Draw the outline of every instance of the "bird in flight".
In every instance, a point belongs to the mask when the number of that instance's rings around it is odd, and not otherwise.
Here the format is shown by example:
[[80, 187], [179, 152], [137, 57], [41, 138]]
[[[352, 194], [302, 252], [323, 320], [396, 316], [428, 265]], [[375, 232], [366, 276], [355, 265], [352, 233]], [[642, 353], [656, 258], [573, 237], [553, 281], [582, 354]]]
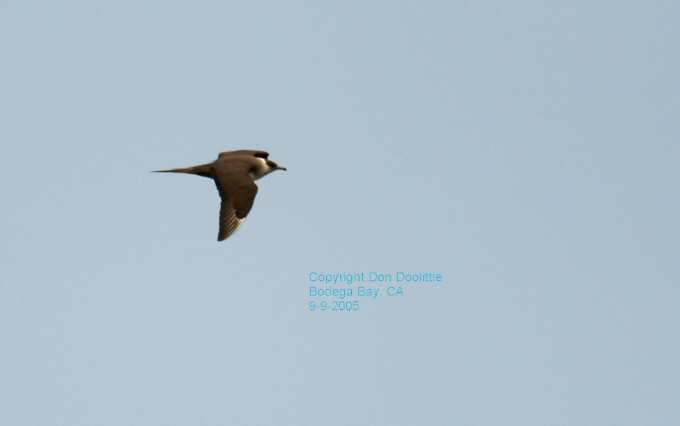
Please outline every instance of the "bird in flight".
[[237, 150], [219, 153], [218, 159], [210, 163], [184, 168], [153, 171], [165, 173], [180, 173], [193, 174], [213, 179], [221, 199], [218, 241], [222, 241], [234, 233], [245, 219], [252, 207], [258, 188], [255, 181], [274, 171], [287, 169], [268, 159], [269, 155], [266, 151], [248, 150]]

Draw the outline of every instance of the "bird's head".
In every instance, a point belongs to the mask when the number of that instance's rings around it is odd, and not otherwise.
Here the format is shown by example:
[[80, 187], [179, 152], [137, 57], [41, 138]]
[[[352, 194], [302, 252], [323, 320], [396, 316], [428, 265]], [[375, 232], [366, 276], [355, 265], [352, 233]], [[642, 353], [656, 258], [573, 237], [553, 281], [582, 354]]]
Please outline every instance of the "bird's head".
[[270, 160], [266, 160], [267, 164], [270, 169], [270, 171], [274, 171], [279, 170], [287, 171], [287, 168], [279, 166], [276, 162]]

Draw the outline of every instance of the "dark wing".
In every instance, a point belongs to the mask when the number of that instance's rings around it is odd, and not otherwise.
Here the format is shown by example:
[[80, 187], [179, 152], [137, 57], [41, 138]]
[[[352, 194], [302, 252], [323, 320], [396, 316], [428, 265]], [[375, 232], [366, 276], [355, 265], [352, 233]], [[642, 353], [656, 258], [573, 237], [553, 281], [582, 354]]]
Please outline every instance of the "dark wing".
[[231, 151], [223, 152], [219, 154], [218, 158], [221, 158], [225, 156], [252, 156], [267, 159], [269, 155], [269, 153], [265, 151], [251, 150], [237, 150], [235, 151]]
[[232, 235], [245, 219], [251, 209], [258, 189], [248, 172], [249, 166], [244, 163], [230, 166], [228, 170], [221, 168], [217, 168], [215, 177], [215, 181], [221, 198], [220, 218], [219, 225], [218, 241], [221, 241]]

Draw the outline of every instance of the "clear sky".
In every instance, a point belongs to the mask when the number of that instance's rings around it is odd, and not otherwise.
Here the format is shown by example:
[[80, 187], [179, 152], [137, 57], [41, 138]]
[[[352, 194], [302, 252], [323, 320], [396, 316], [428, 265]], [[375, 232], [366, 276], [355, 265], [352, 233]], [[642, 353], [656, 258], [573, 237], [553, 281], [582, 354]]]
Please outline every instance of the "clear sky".
[[[680, 343], [679, 183], [680, 97], [680, 3], [671, 1], [336, 1], [244, 2], [192, 1], [41, 2], [5, 0], [0, 3], [0, 140], [2, 144], [0, 237], [0, 424], [15, 426], [313, 425], [411, 426], [680, 425]], [[149, 170], [198, 164], [213, 160], [221, 150], [262, 148], [289, 170], [262, 178], [253, 210], [241, 230], [224, 242], [216, 243], [219, 200], [213, 183], [195, 176], [149, 174]], [[431, 271], [444, 274], [443, 285], [409, 288], [404, 296], [364, 300], [356, 312], [310, 312], [308, 273], [314, 272]]]

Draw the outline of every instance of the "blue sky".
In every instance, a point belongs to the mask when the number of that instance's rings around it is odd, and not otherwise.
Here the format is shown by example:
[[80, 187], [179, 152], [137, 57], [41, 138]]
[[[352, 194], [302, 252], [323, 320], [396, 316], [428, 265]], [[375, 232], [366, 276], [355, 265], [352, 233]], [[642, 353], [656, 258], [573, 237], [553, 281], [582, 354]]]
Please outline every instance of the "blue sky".
[[[108, 4], [66, 0], [56, 3], [5, 1], [0, 5], [2, 186], [0, 262], [0, 423], [11, 425], [480, 425], [678, 425], [678, 315], [679, 168], [678, 4], [671, 2], [308, 2], [117, 2]], [[205, 163], [224, 150], [262, 148], [289, 170], [262, 178], [253, 210], [239, 232], [221, 244], [216, 242], [219, 202], [213, 183], [199, 177], [149, 174], [149, 170]], [[410, 289], [403, 298], [379, 298], [350, 313], [309, 312], [309, 272], [435, 271], [444, 274], [443, 285]]]

